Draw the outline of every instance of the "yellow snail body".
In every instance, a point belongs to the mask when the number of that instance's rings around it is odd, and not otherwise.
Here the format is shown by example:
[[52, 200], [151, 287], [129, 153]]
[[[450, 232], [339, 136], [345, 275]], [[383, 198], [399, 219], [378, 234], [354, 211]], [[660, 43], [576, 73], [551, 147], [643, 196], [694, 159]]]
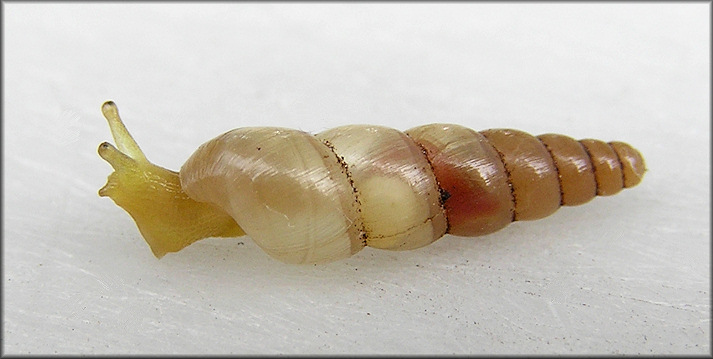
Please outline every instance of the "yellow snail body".
[[429, 244], [445, 235], [476, 236], [495, 232], [515, 220], [532, 220], [546, 217], [563, 205], [580, 205], [599, 195], [608, 196], [639, 183], [645, 171], [644, 160], [638, 151], [623, 142], [579, 141], [562, 135], [548, 134], [535, 137], [521, 131], [500, 129], [477, 132], [459, 125], [435, 124], [420, 126], [403, 132], [382, 126], [358, 125], [337, 127], [314, 135], [301, 131], [283, 128], [249, 127], [229, 131], [200, 146], [177, 173], [152, 164], [145, 157], [122, 123], [115, 104], [110, 101], [101, 106], [119, 149], [106, 142], [100, 145], [98, 153], [116, 169], [98, 194], [111, 198], [131, 215], [155, 255], [159, 258], [168, 252], [175, 252], [202, 238], [248, 235], [273, 258], [290, 263], [317, 263], [334, 261], [351, 256], [367, 246], [392, 250], [415, 249]]

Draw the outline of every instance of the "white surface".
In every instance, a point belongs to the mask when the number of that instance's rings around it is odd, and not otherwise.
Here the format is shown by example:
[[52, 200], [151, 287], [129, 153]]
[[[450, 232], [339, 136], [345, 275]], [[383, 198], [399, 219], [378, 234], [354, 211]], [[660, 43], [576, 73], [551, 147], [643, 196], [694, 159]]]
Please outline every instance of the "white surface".
[[[41, 353], [584, 353], [710, 353], [710, 5], [705, 3], [671, 4], [278, 4], [227, 3], [207, 4], [54, 4], [4, 3], [3, 8], [4, 61], [3, 146], [3, 350], [4, 354]], [[641, 186], [577, 207], [563, 208], [544, 220], [516, 223], [492, 235], [475, 238], [446, 237], [425, 248], [402, 253], [366, 249], [348, 260], [321, 266], [290, 266], [267, 257], [249, 238], [207, 239], [160, 260], [154, 258], [130, 217], [110, 200], [96, 195], [111, 169], [95, 152], [100, 142], [112, 139], [99, 107], [104, 100], [114, 99], [130, 131], [153, 162], [176, 170], [198, 145], [229, 129], [244, 126], [275, 125], [316, 132], [347, 123], [373, 123], [404, 129], [431, 122], [452, 122], [478, 129], [510, 127], [536, 134], [550, 132], [631, 143], [644, 154], [649, 169]]]

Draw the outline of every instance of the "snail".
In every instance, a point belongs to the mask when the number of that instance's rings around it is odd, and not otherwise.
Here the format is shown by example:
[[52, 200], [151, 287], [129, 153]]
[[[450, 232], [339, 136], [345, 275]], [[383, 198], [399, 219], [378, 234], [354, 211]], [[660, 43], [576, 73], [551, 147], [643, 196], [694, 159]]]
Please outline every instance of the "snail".
[[109, 124], [116, 147], [105, 141], [98, 148], [98, 154], [115, 169], [98, 195], [108, 197], [130, 214], [156, 258], [178, 251], [196, 241], [208, 237], [235, 237], [247, 234], [270, 256], [287, 263], [325, 263], [349, 257], [367, 246], [391, 250], [407, 250], [423, 247], [447, 234], [469, 237], [492, 233], [514, 221], [533, 220], [549, 216], [561, 206], [581, 205], [597, 196], [608, 196], [638, 184], [646, 170], [642, 155], [628, 144], [587, 139], [578, 141], [564, 135], [546, 134], [537, 137], [513, 129], [492, 129], [479, 132], [455, 124], [430, 124], [403, 131], [375, 125], [352, 125], [333, 128], [314, 135], [294, 129], [266, 127], [248, 127], [231, 130], [201, 145], [176, 173], [149, 162], [122, 122], [115, 104], [109, 100], [102, 105], [102, 112]]

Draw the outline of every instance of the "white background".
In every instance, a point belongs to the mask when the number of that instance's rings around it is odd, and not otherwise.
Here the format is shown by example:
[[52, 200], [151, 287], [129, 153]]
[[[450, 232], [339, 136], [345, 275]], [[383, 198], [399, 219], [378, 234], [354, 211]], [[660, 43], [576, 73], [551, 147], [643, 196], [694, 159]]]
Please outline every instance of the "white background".
[[[3, 9], [3, 353], [128, 353], [298, 353], [562, 353], [710, 353], [710, 3], [565, 4], [523, 3], [379, 4], [221, 3], [207, 4], [55, 4], [5, 3]], [[160, 260], [154, 258], [130, 217], [110, 200], [96, 195], [112, 169], [95, 154], [99, 143], [112, 138], [99, 107], [107, 99], [115, 100], [130, 131], [152, 162], [176, 170], [201, 143], [234, 127], [269, 125], [297, 128], [312, 132], [351, 123], [381, 124], [403, 130], [431, 122], [459, 123], [477, 130], [510, 126], [535, 134], [559, 132], [573, 137], [628, 141], [645, 155], [648, 171], [640, 186], [578, 207], [563, 208], [544, 220], [515, 223], [494, 234], [476, 238], [446, 237], [425, 248], [406, 252], [388, 252], [368, 248], [347, 260], [320, 266], [288, 266], [266, 256], [248, 237], [204, 240]]]

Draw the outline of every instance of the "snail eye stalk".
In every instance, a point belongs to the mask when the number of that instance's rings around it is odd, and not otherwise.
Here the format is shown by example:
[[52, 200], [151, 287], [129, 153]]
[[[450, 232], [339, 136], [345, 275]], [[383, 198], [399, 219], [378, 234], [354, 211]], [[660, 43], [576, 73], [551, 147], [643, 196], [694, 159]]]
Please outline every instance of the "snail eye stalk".
[[160, 258], [169, 252], [175, 252], [198, 240], [209, 237], [237, 237], [245, 234], [230, 216], [210, 203], [204, 203], [193, 200], [183, 191], [178, 173], [153, 164], [149, 162], [120, 119], [116, 105], [109, 101], [102, 105], [102, 111], [108, 122], [117, 147], [107, 142], [100, 144], [98, 154], [114, 168], [114, 172], [109, 175], [106, 184], [98, 192], [100, 196], [110, 198], [119, 206], [130, 214], [156, 257]]

